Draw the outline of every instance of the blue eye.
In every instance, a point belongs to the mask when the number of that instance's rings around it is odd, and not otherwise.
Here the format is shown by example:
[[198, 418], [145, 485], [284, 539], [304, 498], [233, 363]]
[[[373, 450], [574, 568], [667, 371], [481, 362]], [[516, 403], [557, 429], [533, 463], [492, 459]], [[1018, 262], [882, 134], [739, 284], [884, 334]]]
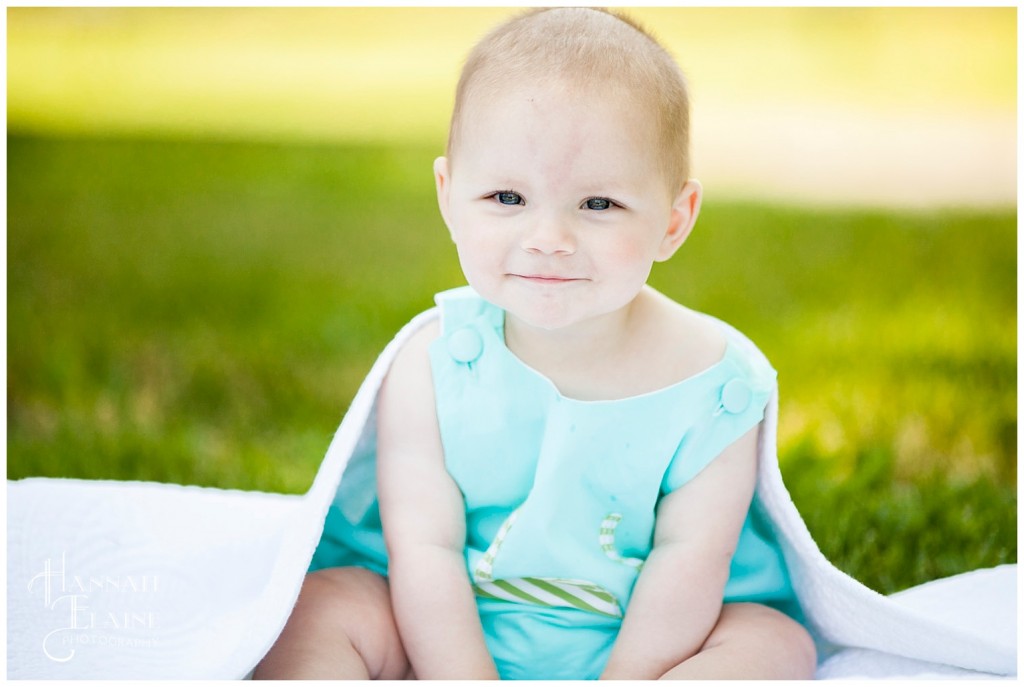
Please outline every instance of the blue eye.
[[605, 198], [592, 198], [585, 201], [584, 206], [590, 210], [600, 211], [609, 209], [612, 205], [611, 201]]
[[507, 205], [520, 205], [524, 203], [521, 195], [512, 191], [504, 191], [498, 192], [493, 196], [498, 200], [499, 203]]

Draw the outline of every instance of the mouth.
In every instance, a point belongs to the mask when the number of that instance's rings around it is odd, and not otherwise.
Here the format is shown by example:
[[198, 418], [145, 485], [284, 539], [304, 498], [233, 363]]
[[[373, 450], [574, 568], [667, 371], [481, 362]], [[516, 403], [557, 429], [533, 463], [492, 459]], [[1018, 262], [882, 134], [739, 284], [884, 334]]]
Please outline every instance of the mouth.
[[529, 282], [539, 284], [548, 284], [553, 285], [570, 283], [575, 282], [586, 281], [582, 278], [561, 275], [547, 274], [516, 274], [514, 273], [509, 276]]

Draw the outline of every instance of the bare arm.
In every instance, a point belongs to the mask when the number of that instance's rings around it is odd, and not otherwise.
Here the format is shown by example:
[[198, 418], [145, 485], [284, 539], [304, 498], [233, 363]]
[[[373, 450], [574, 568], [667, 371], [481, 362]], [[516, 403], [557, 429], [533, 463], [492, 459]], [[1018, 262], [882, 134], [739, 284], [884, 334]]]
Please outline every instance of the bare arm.
[[418, 679], [497, 678], [496, 668], [487, 650], [464, 558], [466, 532], [463, 497], [446, 469], [437, 422], [428, 353], [429, 344], [438, 334], [434, 323], [413, 336], [397, 356], [380, 392], [378, 410], [378, 483], [381, 515], [389, 558], [389, 580], [395, 617], [404, 648]]
[[730, 564], [755, 486], [759, 425], [729, 446], [694, 479], [663, 498], [658, 508], [654, 545], [638, 580], [619, 634], [602, 679], [656, 679], [698, 652], [719, 618]]

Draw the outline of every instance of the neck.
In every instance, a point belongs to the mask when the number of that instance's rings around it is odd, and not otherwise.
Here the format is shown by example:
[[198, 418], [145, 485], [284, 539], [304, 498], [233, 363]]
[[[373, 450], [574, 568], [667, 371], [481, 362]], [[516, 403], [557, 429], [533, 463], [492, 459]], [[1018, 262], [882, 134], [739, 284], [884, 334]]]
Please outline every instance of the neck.
[[614, 312], [560, 329], [548, 330], [532, 326], [507, 313], [505, 319], [505, 342], [510, 351], [526, 364], [551, 379], [563, 393], [569, 393], [599, 376], [594, 372], [615, 370], [635, 348], [636, 335], [642, 328], [637, 325], [640, 318], [644, 299], [642, 294], [626, 305]]

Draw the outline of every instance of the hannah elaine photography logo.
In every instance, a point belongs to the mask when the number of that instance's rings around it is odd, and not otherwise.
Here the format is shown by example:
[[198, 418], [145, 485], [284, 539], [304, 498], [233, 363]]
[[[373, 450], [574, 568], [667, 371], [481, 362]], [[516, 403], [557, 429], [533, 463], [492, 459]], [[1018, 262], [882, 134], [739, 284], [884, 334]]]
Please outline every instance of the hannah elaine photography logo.
[[49, 660], [61, 663], [71, 661], [76, 655], [77, 647], [88, 646], [123, 647], [153, 646], [155, 641], [144, 636], [158, 626], [156, 614], [145, 609], [144, 595], [151, 596], [160, 592], [161, 582], [157, 575], [128, 575], [76, 574], [68, 568], [67, 552], [62, 552], [58, 560], [48, 558], [43, 563], [42, 570], [29, 581], [28, 590], [31, 594], [40, 595], [44, 610], [53, 616], [54, 629], [41, 638], [42, 650]]

